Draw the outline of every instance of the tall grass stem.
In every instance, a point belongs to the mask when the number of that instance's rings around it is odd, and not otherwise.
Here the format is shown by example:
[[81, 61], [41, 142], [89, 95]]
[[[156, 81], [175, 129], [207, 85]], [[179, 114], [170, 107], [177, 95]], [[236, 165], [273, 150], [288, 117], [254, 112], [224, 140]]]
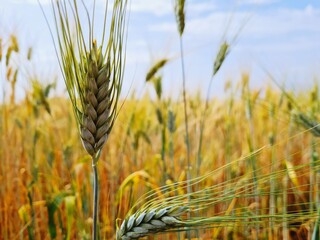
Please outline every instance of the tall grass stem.
[[[181, 66], [182, 73], [183, 87], [183, 95], [184, 113], [185, 127], [186, 135], [185, 140], [187, 151], [187, 193], [190, 194], [191, 192], [191, 187], [189, 181], [191, 178], [191, 174], [190, 170], [191, 166], [190, 161], [190, 147], [189, 134], [188, 117], [187, 106], [186, 87], [185, 67], [184, 59], [183, 46], [183, 40], [181, 35], [180, 38], [180, 46]], [[188, 232], [187, 231], [188, 239], [190, 239], [190, 233]], [[190, 218], [190, 212], [188, 212], [188, 218]], [[188, 198], [188, 201], [190, 201], [190, 195]]]
[[97, 164], [99, 157], [99, 153], [97, 156], [93, 157], [92, 156], [92, 161], [93, 179], [93, 193], [94, 197], [93, 206], [93, 225], [92, 238], [93, 240], [97, 240], [98, 238], [98, 216], [99, 198], [99, 182], [98, 173]]

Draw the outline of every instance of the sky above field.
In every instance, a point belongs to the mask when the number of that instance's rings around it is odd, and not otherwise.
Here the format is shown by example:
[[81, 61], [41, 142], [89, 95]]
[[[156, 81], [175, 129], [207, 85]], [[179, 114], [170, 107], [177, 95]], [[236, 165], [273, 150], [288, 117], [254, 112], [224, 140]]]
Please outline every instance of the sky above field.
[[[316, 0], [312, 1], [297, 0], [187, 0], [186, 9], [187, 18], [184, 39], [184, 47], [186, 62], [187, 88], [192, 91], [196, 89], [205, 90], [209, 83], [212, 70], [213, 61], [221, 43], [225, 39], [231, 41], [237, 36], [226, 61], [216, 78], [212, 87], [212, 95], [223, 96], [223, 88], [226, 81], [238, 82], [243, 72], [250, 73], [252, 81], [252, 87], [264, 87], [270, 83], [264, 69], [270, 72], [278, 82], [285, 82], [288, 88], [297, 90], [311, 86], [320, 75], [320, 2]], [[152, 64], [159, 59], [164, 57], [172, 59], [162, 72], [164, 83], [164, 91], [168, 94], [175, 94], [180, 93], [182, 84], [179, 54], [179, 40], [173, 10], [173, 0], [132, 0], [127, 47], [127, 61], [124, 88], [124, 94], [136, 88], [138, 93], [145, 89], [144, 84], [145, 75]], [[36, 73], [45, 81], [51, 81], [55, 75], [59, 72], [57, 59], [46, 23], [36, 0], [0, 0], [0, 37], [13, 33], [18, 34], [22, 47], [26, 49], [30, 46], [34, 47], [34, 63], [30, 66], [25, 66], [25, 76]], [[102, 25], [98, 18], [102, 19], [103, 10], [102, 6], [104, 1], [97, 0], [97, 12], [96, 29], [101, 29]], [[28, 87], [29, 82], [20, 77], [17, 91], [22, 94]], [[41, 0], [46, 12], [50, 14], [49, 0]], [[63, 80], [59, 79], [57, 92], [62, 93], [64, 88]], [[53, 22], [49, 19], [49, 24], [53, 27]]]

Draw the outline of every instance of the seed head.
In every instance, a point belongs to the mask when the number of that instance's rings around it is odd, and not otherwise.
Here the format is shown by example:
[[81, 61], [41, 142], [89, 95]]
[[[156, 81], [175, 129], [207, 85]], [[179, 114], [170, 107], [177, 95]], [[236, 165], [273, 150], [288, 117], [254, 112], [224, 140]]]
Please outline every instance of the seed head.
[[175, 13], [176, 19], [178, 26], [178, 30], [181, 37], [184, 31], [185, 25], [185, 0], [175, 0]]
[[[114, 5], [109, 32], [107, 46], [104, 46], [104, 35], [107, 29], [104, 29], [101, 43], [98, 47], [97, 41], [93, 37], [93, 21], [94, 15], [89, 23], [89, 33], [88, 42], [84, 37], [84, 33], [81, 27], [80, 17], [78, 15], [79, 10], [76, 1], [69, 1], [70, 7], [67, 7], [66, 1], [54, 1], [53, 8], [58, 38], [57, 48], [59, 49], [60, 57], [60, 64], [79, 128], [82, 142], [85, 149], [91, 156], [94, 156], [100, 151], [107, 140], [113, 126], [117, 113], [117, 107], [123, 79], [124, 62], [123, 43], [125, 35], [125, 17], [127, 0], [115, 0]], [[76, 35], [72, 34], [69, 21], [74, 21]], [[84, 11], [88, 11], [86, 7], [83, 2]], [[75, 16], [72, 20], [68, 16]], [[105, 22], [104, 28], [107, 26]]]
[[225, 40], [221, 45], [218, 53], [214, 62], [213, 72], [213, 76], [214, 75], [218, 72], [222, 65], [225, 59], [229, 52], [229, 45]]
[[163, 232], [169, 229], [172, 229], [183, 225], [183, 222], [178, 217], [188, 210], [184, 207], [158, 207], [160, 208], [145, 210], [133, 214], [123, 221], [120, 227], [117, 231], [117, 240], [125, 240], [136, 239], [150, 235], [159, 232]]
[[160, 60], [153, 65], [148, 72], [146, 76], [146, 80], [147, 82], [154, 78], [157, 72], [167, 63], [168, 59], [162, 59]]

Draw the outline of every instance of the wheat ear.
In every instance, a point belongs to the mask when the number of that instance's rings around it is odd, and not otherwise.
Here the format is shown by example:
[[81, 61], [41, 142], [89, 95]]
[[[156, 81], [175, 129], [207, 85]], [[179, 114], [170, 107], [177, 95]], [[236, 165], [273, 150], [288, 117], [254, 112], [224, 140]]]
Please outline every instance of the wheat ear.
[[102, 61], [103, 57], [101, 51], [97, 49], [95, 42], [94, 41], [93, 47], [87, 57], [87, 65], [88, 69], [84, 69], [85, 75], [84, 95], [83, 98], [84, 106], [81, 119], [80, 120], [80, 133], [82, 142], [84, 147], [89, 154], [93, 156], [100, 150], [106, 141], [113, 125], [114, 119], [114, 113], [115, 109], [112, 110], [113, 96], [111, 95], [115, 85], [110, 84], [110, 72], [111, 70], [109, 64], [103, 64]]
[[185, 0], [175, 0], [175, 5], [174, 7], [177, 25], [180, 36], [182, 36], [184, 31], [185, 25]]
[[167, 230], [182, 226], [183, 222], [179, 218], [182, 214], [186, 212], [187, 208], [180, 206], [175, 207], [169, 207], [153, 209], [138, 212], [132, 215], [123, 221], [120, 228], [118, 229], [116, 239], [119, 240], [124, 240], [137, 239], [159, 232], [164, 232]]
[[228, 55], [230, 46], [229, 45], [225, 40], [221, 45], [218, 53], [214, 62], [213, 71], [213, 77], [219, 71], [227, 55]]
[[162, 59], [158, 61], [149, 69], [149, 70], [146, 75], [146, 80], [147, 82], [151, 80], [151, 79], [155, 77], [156, 73], [168, 62], [168, 59]]
[[300, 112], [298, 112], [293, 114], [294, 118], [294, 120], [312, 133], [314, 137], [320, 137], [320, 126], [318, 122], [313, 119], [312, 119], [306, 115]]
[[[81, 140], [86, 151], [93, 157], [101, 150], [109, 135], [114, 123], [115, 118], [117, 114], [117, 105], [122, 85], [124, 62], [123, 48], [124, 30], [126, 7], [127, 1], [115, 0], [114, 5], [113, 14], [111, 20], [111, 24], [108, 44], [105, 49], [102, 43], [99, 48], [92, 35], [93, 31], [93, 26], [89, 31], [89, 46], [87, 46], [81, 26], [79, 16], [75, 15], [74, 20], [77, 26], [75, 38], [71, 32], [67, 13], [68, 8], [65, 1], [56, 1], [54, 8], [56, 26], [58, 33], [58, 46], [60, 51], [61, 61], [60, 63], [69, 95], [73, 106], [80, 131]], [[76, 1], [74, 0], [72, 7], [73, 13], [78, 13], [78, 7]]]

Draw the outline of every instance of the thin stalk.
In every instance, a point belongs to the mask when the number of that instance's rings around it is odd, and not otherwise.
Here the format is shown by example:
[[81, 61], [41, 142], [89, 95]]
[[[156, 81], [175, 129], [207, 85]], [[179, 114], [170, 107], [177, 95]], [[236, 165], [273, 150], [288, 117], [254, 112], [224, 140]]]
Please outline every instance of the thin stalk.
[[[287, 196], [288, 189], [289, 177], [287, 173], [283, 182], [283, 201], [282, 205], [283, 211], [282, 209], [283, 216], [287, 216], [287, 208], [288, 194]], [[283, 231], [282, 229], [283, 240], [288, 240], [288, 233], [289, 235], [288, 229], [288, 225], [287, 218], [285, 217], [283, 217]]]
[[[186, 86], [185, 67], [184, 63], [183, 44], [183, 40], [181, 35], [180, 38], [180, 46], [181, 66], [183, 83], [183, 97], [185, 124], [186, 137], [185, 142], [187, 150], [187, 185], [188, 201], [190, 201], [190, 198], [189, 194], [191, 193], [191, 187], [189, 181], [191, 178], [190, 167], [191, 169], [190, 160], [190, 147], [189, 136], [188, 117], [187, 109], [186, 90]], [[192, 239], [190, 237], [190, 233], [188, 232], [187, 231], [188, 239]], [[188, 212], [188, 217], [190, 220], [190, 212]]]
[[166, 126], [165, 122], [163, 122], [162, 127], [161, 141], [162, 145], [161, 148], [161, 158], [163, 162], [163, 182], [165, 183], [168, 177], [167, 167], [166, 164], [165, 153], [166, 147], [165, 149], [166, 143]]
[[314, 210], [314, 203], [315, 205], [314, 198], [314, 194], [315, 176], [315, 171], [316, 173], [315, 166], [315, 162], [317, 159], [317, 155], [315, 147], [315, 140], [313, 136], [311, 138], [311, 150], [310, 173], [309, 178], [310, 183], [309, 200], [309, 207], [311, 214]]
[[35, 214], [33, 201], [34, 191], [33, 185], [29, 191], [28, 189], [28, 198], [31, 214], [31, 221], [27, 228], [28, 232], [28, 236], [30, 240], [34, 240], [35, 238], [35, 231], [36, 233], [35, 224]]
[[[204, 109], [203, 110], [200, 122], [200, 133], [198, 149], [197, 158], [197, 162], [196, 177], [199, 177], [200, 175], [201, 166], [202, 162], [202, 153], [203, 135], [204, 133], [206, 116], [209, 108], [209, 102], [210, 92], [213, 80], [214, 75], [213, 75], [210, 80], [207, 92]], [[199, 232], [197, 229], [197, 238], [199, 238], [198, 233]], [[197, 186], [197, 190], [199, 190], [199, 186]], [[198, 214], [197, 217], [199, 217]], [[228, 204], [227, 202], [226, 204]]]
[[[283, 216], [287, 216], [287, 212], [288, 194], [289, 174], [287, 169], [287, 173], [285, 176], [283, 184], [283, 207], [282, 205], [283, 211], [282, 209]], [[289, 239], [288, 223], [287, 218], [284, 217], [283, 222], [283, 228], [282, 232], [283, 236], [283, 240], [287, 240]], [[289, 141], [286, 148], [286, 161], [291, 162], [291, 153], [290, 155], [291, 149], [291, 142]], [[292, 115], [290, 115], [289, 126], [288, 132], [289, 136], [288, 135], [289, 139], [292, 137], [292, 131], [293, 119]]]
[[174, 133], [170, 132], [169, 137], [169, 154], [171, 165], [171, 171], [172, 171], [171, 173], [173, 176], [175, 167], [174, 160], [174, 147], [173, 134]]
[[276, 207], [276, 199], [275, 190], [276, 192], [275, 178], [273, 174], [274, 173], [276, 169], [275, 165], [276, 161], [275, 149], [274, 144], [274, 140], [275, 136], [273, 132], [270, 140], [271, 148], [271, 160], [270, 179], [270, 197], [269, 201], [270, 209], [270, 213], [269, 228], [270, 228], [269, 232], [270, 234], [269, 239], [274, 239], [274, 228], [275, 224], [274, 222], [274, 218]]
[[[252, 170], [252, 175], [254, 190], [254, 197], [255, 201], [257, 204], [255, 211], [256, 216], [259, 216], [259, 204], [260, 200], [258, 186], [257, 167], [256, 165], [257, 159], [253, 153], [254, 151], [254, 144], [252, 143], [253, 139], [253, 135], [252, 137], [253, 132], [251, 132], [251, 139], [250, 136], [248, 140], [249, 142], [249, 146], [250, 150], [249, 150], [252, 155], [249, 159], [249, 164], [247, 165], [250, 165]], [[255, 224], [255, 229], [256, 233], [255, 235], [255, 239], [258, 239], [260, 230], [259, 232], [260, 227], [258, 222], [256, 223]], [[253, 130], [252, 126], [251, 128], [250, 126], [251, 130]], [[250, 124], [251, 126], [253, 125], [251, 124]]]
[[313, 230], [312, 239], [313, 240], [315, 240], [320, 239], [320, 198], [319, 194], [320, 178], [320, 174], [319, 169], [315, 174], [316, 183], [314, 184], [316, 185], [315, 188], [316, 194], [315, 199], [316, 207], [318, 214], [318, 218], [316, 222], [315, 221], [315, 226]]
[[318, 217], [315, 224], [315, 228], [314, 228], [312, 236], [312, 240], [318, 240], [320, 237], [320, 229], [319, 231], [320, 223], [320, 212], [318, 209]]
[[270, 177], [270, 189], [269, 210], [270, 215], [269, 224], [269, 235], [268, 239], [275, 239], [275, 230], [274, 232], [275, 222], [274, 216], [276, 213], [276, 180], [274, 174], [276, 170], [276, 152], [275, 143], [276, 139], [277, 127], [275, 115], [275, 110], [276, 108], [274, 104], [270, 104], [270, 111], [269, 118], [272, 125], [271, 134], [269, 138], [269, 143], [271, 147], [271, 156]]
[[[226, 122], [226, 132], [225, 143], [226, 161], [227, 167], [225, 171], [226, 181], [226, 182], [230, 182], [232, 178], [231, 171], [232, 173], [232, 164], [231, 166], [232, 158], [231, 154], [232, 152], [232, 137], [231, 133], [232, 131], [231, 127], [232, 125], [231, 121], [233, 102], [233, 97], [231, 92], [230, 97], [230, 101], [228, 105], [227, 113], [229, 117], [228, 118]], [[224, 238], [228, 240], [228, 227], [225, 227], [224, 234]], [[228, 186], [224, 189], [225, 193], [232, 191], [232, 194], [234, 194], [233, 190]], [[231, 204], [232, 200], [225, 203], [225, 209], [228, 209], [229, 205]], [[231, 213], [232, 216], [234, 216], [234, 208]]]
[[[314, 135], [312, 135], [311, 138], [311, 148], [310, 169], [310, 185], [309, 198], [310, 206], [309, 204], [310, 213], [314, 213], [314, 210], [318, 210], [317, 206], [319, 198], [318, 200], [317, 198], [318, 194], [317, 179], [317, 172], [316, 168], [318, 157], [318, 155], [316, 147], [316, 140]], [[312, 108], [311, 107], [312, 118], [315, 118], [316, 113], [319, 111], [319, 107], [318, 102], [319, 101], [318, 94], [318, 86], [316, 83], [315, 86], [314, 91], [311, 92], [311, 96]], [[316, 224], [314, 226], [310, 226], [310, 232], [316, 232], [318, 227]], [[311, 239], [311, 234], [309, 234], [309, 239]]]
[[[248, 142], [250, 154], [254, 152], [255, 147], [254, 140], [254, 131], [253, 110], [253, 104], [251, 100], [250, 91], [248, 83], [247, 82], [246, 89], [246, 102], [247, 118], [249, 126]], [[257, 168], [256, 164], [257, 160], [255, 154], [251, 154], [253, 155], [248, 159], [249, 161], [248, 165], [251, 167], [252, 171], [253, 184], [254, 188], [255, 201], [258, 205], [259, 201], [260, 203], [258, 185]], [[260, 229], [259, 223], [255, 223], [255, 228], [256, 234], [255, 239], [259, 239], [259, 227]], [[256, 216], [259, 216], [259, 205], [256, 206], [255, 212]]]
[[157, 110], [158, 120], [161, 127], [161, 153], [160, 151], [161, 158], [163, 165], [162, 183], [165, 184], [167, 179], [168, 179], [168, 175], [166, 161], [166, 155], [165, 157], [166, 151], [166, 129], [167, 125], [166, 124], [166, 120], [163, 113], [164, 112], [163, 110], [161, 96], [159, 93], [158, 97], [158, 101], [157, 103], [158, 105]]
[[99, 157], [100, 154], [96, 154], [98, 155], [94, 157], [92, 157], [92, 161], [93, 179], [93, 193], [94, 197], [93, 206], [93, 227], [92, 238], [93, 240], [97, 240], [98, 238], [98, 233], [97, 229], [98, 221], [98, 215], [99, 197], [99, 184], [97, 164]]
[[[314, 200], [315, 198], [315, 207], [319, 215], [320, 211], [320, 171], [318, 167], [319, 165], [319, 154], [318, 154], [316, 142], [314, 142], [312, 146], [313, 146], [313, 152], [312, 156], [313, 166], [314, 176], [315, 184], [314, 188], [315, 194]], [[315, 113], [319, 112], [320, 107], [319, 103], [318, 90], [319, 89], [318, 84], [315, 84], [315, 90], [316, 96], [314, 100], [314, 108], [312, 111]], [[320, 231], [319, 227], [320, 229], [319, 223], [318, 226], [316, 224], [316, 229], [317, 227], [319, 232]], [[320, 222], [320, 216], [318, 219], [318, 223]], [[320, 238], [320, 234], [318, 231], [318, 235]], [[314, 141], [316, 140], [313, 137]]]
[[[310, 214], [312, 214], [316, 208], [317, 211], [317, 206], [316, 206], [318, 202], [317, 201], [317, 183], [316, 185], [317, 177], [316, 162], [318, 158], [318, 154], [317, 153], [315, 143], [316, 145], [314, 136], [312, 136], [311, 139], [311, 151], [310, 168], [310, 172], [309, 179], [310, 183], [309, 198], [309, 204]], [[310, 232], [314, 232], [316, 230], [317, 226], [318, 225], [315, 225], [310, 227]], [[309, 234], [309, 239], [311, 240], [311, 234]]]
[[[181, 65], [182, 70], [183, 86], [183, 97], [184, 111], [185, 123], [186, 137], [185, 141], [187, 150], [187, 159], [188, 171], [190, 177], [190, 147], [189, 136], [188, 117], [187, 109], [186, 90], [186, 86], [185, 67], [184, 62], [183, 45], [183, 41], [181, 36], [180, 38], [180, 47]], [[190, 179], [189, 177], [188, 181]]]
[[205, 125], [205, 123], [207, 112], [209, 108], [209, 99], [211, 87], [213, 80], [213, 75], [212, 78], [211, 77], [210, 82], [208, 88], [205, 102], [205, 106], [203, 111], [202, 116], [200, 123], [200, 134], [198, 150], [197, 159], [197, 177], [198, 177], [200, 173], [200, 169], [202, 161], [202, 157], [201, 153], [203, 140], [203, 136]]
[[132, 166], [132, 164], [130, 164], [130, 172], [133, 172], [134, 170], [134, 168], [132, 167], [138, 168], [138, 164], [137, 160], [138, 152], [139, 137], [135, 136], [137, 134], [136, 132], [134, 136], [134, 140], [133, 144], [134, 148], [133, 160], [134, 166]]
[[[5, 146], [5, 144], [4, 144], [7, 138], [6, 135], [7, 130], [6, 129], [6, 124], [5, 124], [7, 120], [6, 113], [6, 104], [4, 100], [4, 94], [5, 96], [4, 89], [3, 87], [3, 99], [2, 104], [0, 108], [0, 117], [2, 118], [0, 121], [0, 133], [1, 137], [0, 138], [0, 142], [1, 146]], [[5, 166], [9, 166], [6, 159], [9, 159], [6, 157], [3, 158], [5, 159], [4, 161], [0, 161], [0, 173], [3, 177], [5, 173]], [[6, 184], [2, 185], [0, 189], [0, 193], [3, 197], [2, 193], [3, 194], [5, 187], [4, 185], [8, 184], [7, 182]], [[3, 156], [6, 154], [4, 148], [1, 148], [0, 151], [0, 155]], [[0, 214], [0, 222], [4, 222], [3, 215], [4, 214]], [[0, 72], [1, 75], [1, 71]]]
[[231, 144], [232, 138], [232, 127], [231, 129], [232, 124], [231, 122], [232, 120], [230, 119], [232, 115], [232, 105], [233, 99], [232, 101], [232, 96], [230, 96], [230, 100], [228, 108], [228, 113], [229, 117], [226, 123], [226, 140], [225, 144], [226, 158], [226, 163], [228, 166], [228, 168], [226, 168], [226, 181], [229, 182], [232, 178], [231, 174], [232, 166], [231, 168], [232, 156], [232, 142]]
[[175, 122], [175, 115], [170, 109], [168, 112], [167, 124], [168, 122], [167, 126], [169, 134], [169, 141], [168, 145], [169, 151], [169, 156], [171, 165], [170, 166], [170, 173], [173, 177], [175, 172], [174, 154], [174, 133], [176, 129]]
[[[316, 200], [316, 207], [319, 213], [320, 209], [320, 173], [319, 169], [316, 173], [316, 187], [315, 185], [316, 191], [316, 195], [315, 200], [316, 198], [315, 202]], [[317, 164], [319, 164], [318, 162]]]

